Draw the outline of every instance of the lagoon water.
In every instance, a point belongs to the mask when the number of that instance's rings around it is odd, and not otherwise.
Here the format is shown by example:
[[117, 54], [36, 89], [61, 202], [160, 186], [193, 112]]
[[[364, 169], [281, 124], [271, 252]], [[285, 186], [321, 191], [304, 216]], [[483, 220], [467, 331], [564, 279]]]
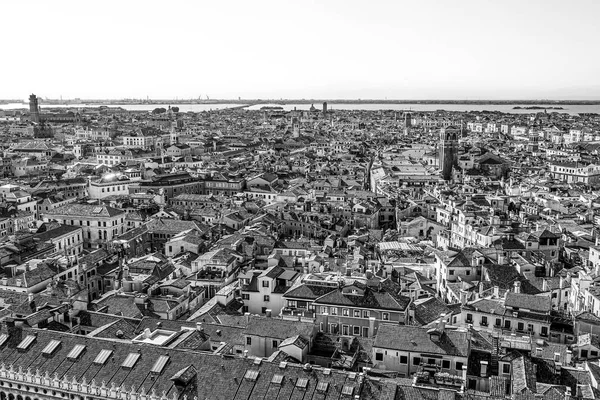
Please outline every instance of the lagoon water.
[[[421, 112], [441, 110], [466, 112], [471, 111], [493, 111], [518, 114], [528, 114], [542, 111], [544, 110], [512, 109], [516, 106], [527, 107], [532, 105], [514, 104], [427, 104], [422, 103], [402, 104], [351, 103], [329, 103], [328, 110], [391, 110]], [[159, 107], [178, 106], [181, 112], [198, 112], [231, 108], [244, 106], [239, 104], [218, 103], [204, 104], [174, 104], [104, 104], [109, 107], [119, 107], [131, 111], [149, 111]], [[600, 113], [600, 105], [559, 105], [564, 109], [558, 110], [547, 109], [547, 113], [555, 112], [572, 114], [587, 113]], [[285, 111], [295, 110], [309, 110], [312, 104], [291, 104], [258, 104], [245, 107], [250, 110], [259, 110], [265, 106], [282, 107]], [[41, 109], [58, 108], [70, 108], [99, 107], [101, 104], [78, 104], [46, 105], [42, 104]], [[28, 109], [28, 104], [22, 103], [14, 103], [10, 104], [0, 104], [0, 109]], [[315, 108], [321, 109], [322, 103], [314, 103]]]

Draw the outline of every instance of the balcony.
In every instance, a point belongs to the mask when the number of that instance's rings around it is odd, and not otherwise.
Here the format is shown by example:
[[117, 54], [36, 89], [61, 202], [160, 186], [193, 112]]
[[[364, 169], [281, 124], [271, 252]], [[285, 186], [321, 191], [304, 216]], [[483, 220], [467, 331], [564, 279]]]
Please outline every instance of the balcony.
[[316, 312], [313, 310], [309, 310], [298, 308], [291, 308], [287, 307], [282, 309], [280, 314], [282, 319], [286, 320], [290, 320], [306, 322], [310, 322], [314, 323], [316, 318]]

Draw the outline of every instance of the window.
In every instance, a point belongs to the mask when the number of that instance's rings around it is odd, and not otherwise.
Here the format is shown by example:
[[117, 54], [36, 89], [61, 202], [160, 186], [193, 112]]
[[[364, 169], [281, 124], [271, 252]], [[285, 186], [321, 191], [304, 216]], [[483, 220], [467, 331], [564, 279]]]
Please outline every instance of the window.
[[71, 360], [75, 360], [78, 359], [78, 358], [84, 350], [85, 350], [86, 346], [81, 344], [76, 344], [78, 345], [75, 345], [68, 355], [67, 358]]
[[524, 323], [520, 322], [518, 322], [517, 329], [517, 330], [522, 331], [524, 330]]
[[543, 336], [547, 336], [548, 334], [548, 327], [543, 327], [542, 326], [540, 335]]
[[60, 346], [61, 342], [58, 340], [51, 340], [46, 347], [42, 350], [42, 354], [47, 355], [52, 355], [56, 349]]
[[505, 327], [506, 329], [510, 329], [511, 327], [511, 321], [509, 320], [505, 320]]
[[463, 363], [461, 362], [456, 362], [456, 370], [458, 371], [462, 371], [463, 367]]
[[243, 292], [242, 296], [242, 300], [249, 300], [250, 298], [249, 294], [244, 294]]
[[327, 314], [328, 312], [328, 307], [326, 307], [322, 306], [321, 309], [321, 314]]
[[534, 328], [532, 324], [528, 324], [527, 327], [527, 331], [529, 332], [533, 332], [534, 330]]
[[270, 296], [268, 295], [264, 295], [264, 300], [265, 302], [269, 302], [270, 300]]
[[34, 335], [28, 335], [26, 338], [21, 341], [17, 347], [17, 349], [22, 350], [27, 350], [36, 339], [36, 336]]
[[360, 335], [360, 327], [358, 326], [354, 326], [353, 329], [353, 335]]
[[262, 287], [267, 288], [269, 287], [269, 281], [265, 280], [263, 280], [262, 283]]
[[251, 345], [252, 343], [251, 337], [247, 337], [246, 340], [246, 345]]
[[400, 356], [400, 364], [407, 364], [408, 362], [408, 357], [406, 356]]
[[467, 313], [466, 318], [466, 322], [471, 323], [473, 322], [473, 315], [469, 313]]
[[337, 307], [332, 307], [331, 310], [331, 315], [338, 315], [338, 311]]
[[413, 360], [413, 365], [420, 365], [421, 361], [421, 358], [419, 357], [414, 357]]
[[481, 325], [485, 326], [489, 325], [488, 324], [487, 316], [482, 316], [481, 319]]
[[375, 356], [376, 361], [383, 361], [383, 353], [376, 353]]
[[360, 318], [360, 310], [354, 310], [354, 317], [356, 318]]
[[137, 353], [129, 353], [129, 354], [125, 360], [121, 365], [123, 368], [127, 368], [132, 369], [135, 365], [141, 355], [142, 354], [135, 352]]
[[94, 364], [104, 365], [105, 363], [111, 355], [113, 351], [111, 350], [103, 349], [97, 356], [94, 361]]
[[277, 348], [278, 346], [278, 342], [277, 340], [273, 340], [272, 342], [272, 346], [273, 348]]
[[581, 358], [587, 358], [587, 350], [583, 350], [583, 348], [579, 353], [581, 354], [579, 354]]
[[296, 387], [303, 389], [306, 389], [308, 383], [308, 379], [306, 378], [298, 378], [298, 379], [296, 383]]
[[342, 315], [345, 316], [349, 316], [349, 309], [342, 309]]
[[450, 369], [450, 361], [448, 360], [443, 360], [442, 363], [442, 368], [445, 369]]
[[450, 276], [454, 275], [454, 270], [449, 270], [449, 275], [452, 275]]
[[389, 313], [384, 313], [386, 312], [382, 313], [382, 320], [384, 321], [388, 321], [389, 319]]
[[501, 325], [501, 320], [500, 318], [496, 318], [495, 325], [496, 327], [500, 327]]
[[160, 374], [168, 362], [170, 358], [168, 355], [161, 355], [154, 364], [150, 372], [157, 374]]
[[597, 357], [598, 355], [598, 351], [593, 350], [591, 351], [590, 352], [591, 357]]
[[370, 311], [366, 311], [366, 310], [361, 314], [363, 314], [363, 318], [369, 318], [370, 314]]

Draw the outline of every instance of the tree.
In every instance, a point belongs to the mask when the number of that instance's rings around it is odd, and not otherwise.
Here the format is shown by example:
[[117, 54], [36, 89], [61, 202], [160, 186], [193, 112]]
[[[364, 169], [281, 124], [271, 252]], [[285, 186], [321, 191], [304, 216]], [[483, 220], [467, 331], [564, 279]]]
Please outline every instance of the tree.
[[175, 106], [170, 109], [175, 113], [178, 113], [179, 111], [179, 107]]
[[166, 113], [167, 110], [165, 108], [159, 107], [161, 108], [155, 108], [152, 112], [152, 114], [159, 114]]

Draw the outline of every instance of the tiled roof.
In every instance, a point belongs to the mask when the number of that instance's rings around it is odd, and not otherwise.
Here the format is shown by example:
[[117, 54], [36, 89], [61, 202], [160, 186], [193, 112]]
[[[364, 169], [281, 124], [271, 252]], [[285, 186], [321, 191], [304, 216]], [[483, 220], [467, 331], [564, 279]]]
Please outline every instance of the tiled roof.
[[463, 357], [467, 357], [469, 352], [469, 346], [467, 333], [457, 331], [445, 330], [438, 341], [432, 340], [427, 329], [418, 327], [387, 324], [380, 324], [373, 347], [395, 350], [459, 356]]
[[538, 296], [511, 292], [507, 292], [505, 303], [506, 307], [518, 308], [527, 309], [534, 311], [543, 312], [548, 312], [551, 310], [552, 304], [550, 296], [546, 295], [542, 295]]
[[315, 304], [326, 304], [347, 306], [351, 307], [366, 308], [401, 311], [405, 311], [410, 302], [410, 298], [403, 296], [393, 294], [387, 291], [376, 291], [368, 288], [364, 291], [364, 295], [360, 295], [344, 294], [341, 289], [334, 290], [322, 296], [315, 300]]
[[437, 298], [432, 297], [424, 300], [418, 300], [413, 304], [414, 310], [414, 317], [417, 322], [421, 325], [426, 325], [440, 318], [440, 314], [445, 314], [449, 315], [452, 314], [452, 311], [444, 302]]
[[[47, 371], [50, 377], [66, 378], [80, 382], [84, 379], [89, 383], [94, 382], [99, 386], [103, 383], [109, 388], [113, 386], [122, 390], [150, 393], [155, 392], [159, 397], [164, 393], [167, 398], [181, 398], [184, 394], [191, 398], [218, 400], [243, 399], [288, 399], [293, 398], [318, 399], [326, 397], [317, 391], [318, 382], [328, 382], [326, 398], [345, 399], [341, 393], [344, 386], [352, 388], [353, 394], [365, 399], [394, 398], [397, 384], [411, 385], [408, 381], [401, 383], [388, 380], [377, 384], [370, 384], [362, 397], [362, 378], [355, 373], [333, 370], [327, 370], [314, 366], [308, 370], [302, 365], [289, 363], [282, 365], [264, 360], [260, 363], [255, 363], [253, 358], [214, 355], [209, 353], [174, 349], [144, 344], [133, 344], [127, 342], [94, 338], [59, 332], [27, 329], [21, 332], [15, 330], [7, 345], [0, 347], [0, 357], [6, 366], [11, 365], [17, 370], [32, 367], [32, 373], [39, 369], [42, 376]], [[37, 336], [28, 349], [17, 351], [15, 346], [29, 333]], [[157, 360], [165, 354], [169, 358], [160, 372], [150, 373]], [[51, 355], [42, 355], [42, 351], [54, 339], [61, 343]], [[76, 360], [66, 358], [76, 345], [85, 345], [84, 350]], [[130, 368], [120, 367], [131, 353], [138, 354], [136, 361]], [[109, 356], [103, 364], [93, 363], [102, 350], [110, 350]], [[297, 387], [296, 382], [302, 378], [307, 379], [305, 388]], [[284, 376], [281, 382], [273, 381], [276, 374]], [[256, 375], [247, 373], [256, 370]], [[245, 378], [252, 375], [252, 380]]]
[[121, 214], [125, 214], [125, 211], [103, 205], [79, 204], [68, 204], [45, 212], [44, 215], [53, 216], [61, 216], [84, 217], [113, 217]]
[[316, 328], [314, 324], [295, 321], [291, 321], [260, 317], [251, 317], [248, 323], [245, 333], [249, 335], [272, 338], [283, 340], [299, 335], [307, 339], [311, 337]]

